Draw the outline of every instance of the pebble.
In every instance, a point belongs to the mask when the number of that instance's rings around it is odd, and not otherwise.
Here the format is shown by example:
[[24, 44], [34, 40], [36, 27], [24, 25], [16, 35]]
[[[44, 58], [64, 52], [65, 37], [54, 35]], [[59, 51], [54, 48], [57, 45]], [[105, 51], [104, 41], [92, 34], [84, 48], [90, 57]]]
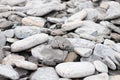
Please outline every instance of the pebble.
[[6, 42], [6, 38], [3, 32], [0, 32], [0, 47], [1, 49], [4, 45], [5, 47]]
[[102, 62], [98, 60], [94, 61], [93, 63], [97, 71], [104, 73], [108, 73], [108, 69], [107, 65]]
[[114, 19], [116, 20], [111, 20], [111, 24], [112, 23], [116, 25], [120, 25], [120, 19]]
[[21, 39], [26, 38], [33, 35], [38, 34], [40, 33], [40, 29], [34, 26], [19, 26], [14, 29], [15, 35], [18, 39]]
[[65, 78], [61, 78], [58, 80], [70, 80], [72, 79]]
[[65, 62], [74, 62], [75, 59], [77, 59], [77, 54], [73, 52], [69, 52], [71, 53], [68, 53], [67, 58], [66, 56]]
[[119, 80], [120, 79], [120, 75], [113, 75], [115, 76], [110, 76], [110, 80]]
[[13, 79], [11, 80], [19, 79], [19, 74], [11, 67], [13, 66], [8, 65], [4, 65], [0, 64], [0, 75], [1, 75], [8, 78]]
[[11, 45], [11, 51], [13, 52], [17, 52], [21, 51], [32, 48], [33, 47], [42, 43], [46, 42], [48, 40], [49, 36], [47, 34], [41, 33], [43, 34], [36, 34], [32, 36], [26, 38], [15, 42]]
[[59, 49], [53, 49], [48, 46], [43, 46], [45, 45], [41, 46], [38, 46], [34, 48], [31, 50], [32, 54], [32, 56], [39, 59], [40, 60], [42, 60], [42, 64], [43, 63], [47, 65], [56, 65], [56, 63], [59, 63], [64, 61], [67, 55], [67, 51], [63, 51]]
[[46, 22], [46, 20], [40, 17], [36, 17], [28, 16], [29, 17], [24, 17], [22, 20], [22, 24], [24, 24], [26, 26], [37, 26], [41, 28], [44, 27], [44, 26]]
[[92, 49], [86, 48], [74, 48], [74, 51], [78, 54], [83, 57], [89, 57], [92, 53]]
[[111, 38], [112, 39], [116, 41], [120, 41], [120, 35], [117, 33], [112, 33], [110, 34]]
[[82, 80], [109, 80], [109, 77], [107, 73], [103, 73], [99, 74], [87, 77]]
[[34, 72], [31, 77], [30, 80], [48, 80], [46, 79], [53, 80], [59, 80], [59, 78], [54, 68], [50, 67], [41, 67], [43, 68], [38, 68], [37, 71]]
[[4, 34], [7, 38], [11, 38], [14, 37], [14, 30], [12, 29], [8, 30], [6, 30], [5, 29]]
[[57, 73], [61, 76], [67, 78], [79, 78], [88, 76], [94, 74], [95, 70], [95, 68], [93, 64], [89, 62], [65, 62], [67, 63], [62, 63], [57, 65], [56, 68]]

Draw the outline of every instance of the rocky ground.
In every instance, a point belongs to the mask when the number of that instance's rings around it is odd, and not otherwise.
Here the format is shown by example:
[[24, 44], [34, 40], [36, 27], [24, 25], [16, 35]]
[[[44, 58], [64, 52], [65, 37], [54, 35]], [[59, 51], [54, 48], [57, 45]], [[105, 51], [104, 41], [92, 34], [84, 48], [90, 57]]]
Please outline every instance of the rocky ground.
[[0, 0], [0, 80], [120, 80], [120, 0]]

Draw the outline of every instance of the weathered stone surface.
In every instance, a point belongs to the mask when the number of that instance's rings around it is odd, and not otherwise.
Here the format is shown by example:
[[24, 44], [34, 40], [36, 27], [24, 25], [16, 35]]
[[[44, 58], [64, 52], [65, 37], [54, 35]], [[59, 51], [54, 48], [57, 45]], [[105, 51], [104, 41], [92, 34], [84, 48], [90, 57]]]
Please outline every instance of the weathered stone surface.
[[40, 29], [36, 27], [32, 26], [19, 26], [14, 29], [15, 35], [16, 37], [20, 39], [25, 38], [26, 38], [35, 34], [39, 34], [40, 33]]
[[55, 70], [53, 69], [55, 68], [49, 67], [40, 67], [42, 68], [38, 68], [36, 72], [34, 72], [30, 79], [31, 80], [48, 80], [46, 79], [53, 80], [59, 80], [59, 78]]
[[95, 70], [95, 68], [91, 63], [87, 62], [68, 62], [66, 63], [62, 63], [57, 65], [56, 68], [57, 73], [61, 76], [67, 78], [79, 78], [87, 76], [94, 74]]
[[24, 17], [22, 20], [22, 24], [26, 25], [27, 26], [37, 26], [41, 28], [44, 27], [46, 20], [40, 17], [36, 17], [28, 16], [29, 17]]
[[83, 79], [85, 80], [109, 80], [109, 77], [107, 73], [102, 73], [101, 74], [90, 76]]
[[13, 66], [8, 65], [4, 65], [0, 64], [0, 75], [2, 75], [3, 76], [14, 80], [15, 79], [19, 79], [19, 74], [11, 67]]
[[43, 63], [47, 65], [56, 65], [56, 63], [59, 63], [64, 61], [67, 55], [67, 51], [63, 51], [59, 49], [53, 49], [48, 46], [42, 45], [44, 46], [38, 46], [34, 48], [31, 50], [32, 54], [34, 57], [39, 59], [42, 60]]
[[97, 61], [93, 61], [95, 62], [93, 63], [97, 71], [104, 73], [107, 73], [108, 72], [108, 68], [107, 65], [102, 62], [98, 60], [95, 60]]
[[13, 52], [17, 52], [25, 50], [33, 47], [42, 43], [46, 42], [48, 40], [49, 36], [47, 34], [41, 33], [43, 34], [37, 34], [29, 37], [22, 40], [17, 41], [12, 44], [11, 47], [11, 51]]

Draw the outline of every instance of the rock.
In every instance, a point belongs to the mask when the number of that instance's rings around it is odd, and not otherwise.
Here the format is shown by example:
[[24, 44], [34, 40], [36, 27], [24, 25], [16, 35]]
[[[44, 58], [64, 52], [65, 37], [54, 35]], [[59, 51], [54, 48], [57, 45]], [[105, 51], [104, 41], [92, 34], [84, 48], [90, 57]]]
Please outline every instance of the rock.
[[9, 54], [9, 55], [5, 57], [2, 61], [2, 64], [9, 65], [15, 65], [16, 61], [19, 60], [24, 61], [26, 59], [22, 56], [20, 56], [16, 54]]
[[8, 65], [4, 65], [0, 64], [0, 75], [4, 76], [4, 77], [12, 79], [12, 80], [19, 79], [19, 74], [11, 67], [13, 66]]
[[[118, 53], [108, 46], [101, 44], [96, 44], [93, 54], [98, 56], [104, 59], [106, 59], [107, 56], [107, 58], [111, 58], [106, 60], [109, 62], [113, 61], [112, 62], [114, 63], [118, 65], [119, 65], [119, 63], [116, 58], [115, 54], [120, 54]], [[108, 61], [110, 60], [112, 61]]]
[[94, 60], [94, 65], [97, 71], [104, 73], [107, 73], [108, 71], [108, 67], [106, 66], [107, 65], [102, 62], [98, 60], [96, 60], [95, 62]]
[[69, 17], [66, 21], [67, 22], [74, 22], [83, 20], [87, 15], [87, 14], [86, 10], [81, 10], [83, 11], [80, 11]]
[[57, 36], [53, 38], [51, 43], [51, 47], [57, 49], [69, 50], [72, 49], [72, 45], [71, 45], [70, 41], [60, 36]]
[[0, 50], [4, 45], [5, 47], [6, 42], [6, 38], [3, 32], [0, 32]]
[[51, 22], [52, 23], [64, 23], [65, 19], [63, 18], [59, 18], [47, 17], [47, 21]]
[[71, 32], [67, 34], [62, 37], [69, 38], [80, 38], [80, 36], [78, 34]]
[[21, 1], [17, 0], [11, 0], [13, 1], [9, 0], [5, 1], [7, 0], [1, 0], [0, 3], [6, 5], [12, 5], [10, 6], [18, 5], [22, 3], [26, 2], [26, 0], [19, 0]]
[[53, 11], [58, 11], [63, 10], [67, 7], [66, 6], [65, 4], [61, 4], [60, 1], [55, 1], [53, 0], [49, 1], [35, 0], [33, 1], [28, 1], [26, 5], [25, 6], [26, 8], [30, 8], [29, 9], [27, 12], [28, 15], [37, 16], [42, 16], [47, 14]]
[[4, 33], [5, 36], [9, 38], [15, 37], [14, 36], [14, 30], [12, 29], [8, 29], [10, 30], [5, 30]]
[[107, 73], [103, 73], [99, 74], [87, 77], [82, 80], [109, 80], [109, 77]]
[[90, 63], [88, 62], [69, 62], [65, 63], [62, 63], [57, 65], [56, 68], [57, 73], [61, 76], [67, 78], [79, 78], [87, 76], [94, 74], [95, 70], [94, 66]]
[[13, 43], [17, 41], [18, 41], [18, 39], [12, 38], [7, 38], [7, 42], [12, 43]]
[[14, 42], [11, 46], [11, 51], [13, 52], [17, 52], [25, 50], [33, 47], [42, 43], [46, 42], [48, 40], [49, 36], [47, 34], [41, 33], [43, 34], [37, 34], [24, 39]]
[[72, 79], [65, 78], [61, 78], [58, 80], [70, 80]]
[[56, 29], [51, 31], [51, 35], [56, 36], [60, 36], [65, 34], [65, 32], [60, 29]]
[[16, 37], [22, 39], [22, 38], [26, 38], [35, 34], [39, 34], [40, 33], [40, 29], [36, 27], [32, 26], [19, 26], [14, 29], [15, 35]]
[[74, 48], [74, 51], [78, 54], [83, 57], [89, 57], [92, 53], [92, 49], [86, 48]]
[[110, 76], [110, 80], [119, 80], [120, 76], [120, 75], [113, 75], [115, 76]]
[[88, 57], [83, 57], [79, 60], [83, 62], [86, 61], [88, 61], [93, 63], [94, 61], [99, 60], [101, 61], [102, 59], [99, 57], [95, 55], [92, 55]]
[[91, 41], [79, 38], [68, 38], [69, 42], [70, 41], [73, 46], [74, 47], [87, 48], [93, 49], [95, 45], [95, 43]]
[[114, 47], [112, 46], [116, 43], [114, 41], [107, 39], [104, 40], [104, 45], [106, 45], [112, 47]]
[[53, 80], [59, 80], [59, 78], [55, 70], [53, 69], [55, 68], [49, 67], [40, 67], [42, 68], [38, 68], [36, 72], [34, 72], [30, 79], [31, 80], [48, 80], [46, 79]]
[[120, 43], [116, 43], [118, 44], [114, 44], [112, 47], [114, 50], [120, 53]]
[[73, 52], [69, 52], [71, 53], [68, 53], [67, 58], [66, 56], [65, 62], [72, 62], [77, 58], [77, 54]]
[[43, 63], [47, 65], [56, 65], [56, 63], [59, 63], [64, 61], [67, 55], [67, 51], [63, 51], [59, 49], [53, 49], [48, 46], [41, 45], [43, 46], [38, 46], [34, 48], [31, 50], [32, 54], [32, 56], [35, 56], [33, 57], [40, 59], [38, 60], [42, 60], [42, 64]]
[[19, 15], [17, 15], [19, 13], [16, 13], [16, 16], [15, 14], [9, 16], [8, 19], [16, 24], [21, 24], [22, 19], [21, 15], [23, 14]]
[[27, 26], [37, 26], [41, 28], [44, 27], [46, 20], [40, 17], [36, 17], [28, 16], [29, 17], [24, 17], [22, 20], [22, 24], [26, 25]]
[[3, 29], [8, 28], [14, 24], [10, 21], [4, 20], [6, 21], [0, 21], [0, 29]]
[[20, 77], [25, 76], [28, 74], [28, 71], [24, 69], [19, 68], [15, 68], [15, 69], [18, 73]]
[[80, 27], [82, 25], [82, 21], [76, 21], [72, 22], [68, 22], [64, 24], [63, 24], [61, 29], [64, 31], [70, 31]]
[[2, 76], [0, 76], [0, 80], [6, 80], [8, 79]]
[[24, 61], [21, 60], [17, 60], [15, 63], [15, 64], [17, 67], [29, 70], [36, 70], [37, 69], [37, 65], [34, 63], [27, 61], [22, 60]]
[[107, 10], [109, 8], [109, 4], [107, 2], [103, 1], [100, 3], [100, 7]]
[[112, 39], [116, 41], [120, 41], [120, 35], [116, 33], [112, 33], [110, 34], [111, 38]]
[[111, 24], [112, 23], [116, 25], [120, 25], [120, 17], [119, 19], [111, 20]]

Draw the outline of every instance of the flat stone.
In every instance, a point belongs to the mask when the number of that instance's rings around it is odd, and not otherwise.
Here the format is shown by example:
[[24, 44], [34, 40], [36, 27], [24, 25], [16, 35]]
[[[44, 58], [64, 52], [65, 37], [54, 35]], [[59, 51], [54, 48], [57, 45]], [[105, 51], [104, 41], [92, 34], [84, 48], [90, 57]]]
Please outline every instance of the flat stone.
[[66, 56], [65, 62], [72, 62], [77, 58], [77, 54], [73, 52], [69, 52], [71, 53], [68, 53], [67, 58]]
[[9, 38], [15, 37], [14, 36], [14, 30], [12, 29], [8, 29], [10, 30], [5, 30], [4, 33], [5, 36]]
[[51, 22], [52, 23], [62, 23], [66, 20], [65, 19], [61, 18], [59, 18], [47, 17], [47, 21]]
[[72, 49], [72, 46], [70, 41], [65, 38], [64, 38], [60, 36], [57, 36], [53, 38], [51, 43], [51, 47], [57, 49], [69, 50]]
[[32, 36], [26, 38], [15, 42], [11, 45], [11, 51], [13, 52], [17, 52], [26, 50], [31, 48], [42, 43], [46, 42], [48, 40], [49, 36], [46, 34], [42, 33], [40, 34], [36, 34]]
[[59, 80], [59, 78], [55, 70], [53, 69], [55, 68], [49, 67], [40, 67], [42, 68], [38, 68], [36, 72], [34, 72], [30, 79], [31, 80], [49, 80], [47, 79], [52, 80]]
[[107, 73], [103, 73], [99, 74], [87, 77], [82, 80], [109, 80], [109, 77]]
[[71, 43], [73, 46], [74, 47], [87, 48], [93, 49], [95, 45], [95, 43], [91, 41], [85, 39], [77, 38], [67, 38]]
[[26, 25], [27, 26], [37, 26], [41, 28], [44, 27], [46, 20], [40, 17], [36, 17], [28, 16], [29, 17], [24, 17], [22, 20], [22, 24]]
[[67, 51], [63, 51], [59, 49], [53, 49], [46, 45], [47, 46], [42, 45], [44, 46], [38, 46], [36, 47], [31, 50], [32, 54], [32, 56], [33, 56], [38, 59], [43, 61], [41, 62], [45, 64], [48, 65], [56, 65], [56, 63], [59, 63], [64, 61], [67, 55]]
[[0, 75], [4, 76], [4, 77], [12, 79], [12, 80], [19, 79], [19, 74], [11, 67], [13, 66], [8, 65], [4, 65], [0, 64]]
[[79, 78], [87, 76], [94, 74], [95, 70], [95, 68], [92, 63], [86, 62], [68, 62], [66, 63], [62, 63], [57, 65], [56, 68], [57, 73], [61, 76], [67, 78]]
[[15, 35], [17, 38], [21, 39], [26, 38], [35, 34], [39, 34], [40, 33], [40, 29], [34, 26], [19, 26], [14, 29]]
[[74, 51], [78, 54], [83, 57], [89, 57], [92, 53], [92, 49], [86, 48], [74, 48]]
[[60, 36], [65, 34], [65, 32], [60, 29], [56, 29], [51, 31], [51, 35], [56, 36]]
[[93, 63], [97, 71], [104, 73], [107, 73], [108, 72], [108, 68], [107, 65], [102, 62], [98, 60], [94, 61]]

